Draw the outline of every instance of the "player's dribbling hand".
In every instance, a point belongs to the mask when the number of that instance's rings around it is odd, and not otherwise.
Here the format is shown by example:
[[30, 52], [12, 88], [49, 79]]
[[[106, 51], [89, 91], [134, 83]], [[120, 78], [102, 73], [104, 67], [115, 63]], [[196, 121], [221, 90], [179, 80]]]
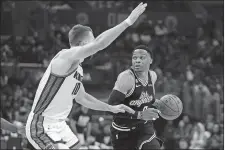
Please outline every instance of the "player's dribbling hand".
[[132, 25], [138, 18], [145, 10], [147, 6], [147, 5], [145, 2], [144, 5], [142, 1], [131, 13], [127, 19], [128, 23], [128, 24]]
[[119, 105], [112, 106], [111, 111], [111, 112], [116, 113], [123, 113], [127, 112], [133, 114], [136, 112], [131, 108], [125, 105], [121, 104]]
[[158, 110], [153, 108], [149, 108], [143, 111], [140, 111], [138, 115], [138, 118], [144, 120], [148, 121], [149, 120], [155, 120], [159, 118], [159, 115], [157, 115], [161, 112]]

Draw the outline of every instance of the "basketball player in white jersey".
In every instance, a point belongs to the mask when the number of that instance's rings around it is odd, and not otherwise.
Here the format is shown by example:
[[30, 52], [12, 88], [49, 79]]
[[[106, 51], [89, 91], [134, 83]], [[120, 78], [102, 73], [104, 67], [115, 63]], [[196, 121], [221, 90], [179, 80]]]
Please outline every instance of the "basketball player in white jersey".
[[134, 110], [124, 105], [118, 105], [112, 106], [97, 100], [92, 96], [85, 92], [83, 85], [81, 82], [83, 75], [83, 71], [80, 63], [86, 58], [107, 47], [127, 28], [135, 22], [141, 14], [145, 11], [147, 4], [140, 3], [132, 12], [128, 18], [118, 25], [104, 32], [96, 38], [94, 38], [92, 31], [88, 26], [77, 25], [72, 28], [69, 33], [69, 40], [71, 48], [60, 51], [51, 61], [39, 84], [31, 111], [28, 118], [26, 126], [26, 134], [29, 141], [36, 149], [72, 149], [77, 148], [78, 139], [67, 125], [65, 121], [71, 110], [73, 103], [73, 99], [80, 104], [88, 108], [96, 110], [107, 111], [114, 113], [125, 112], [134, 113]]

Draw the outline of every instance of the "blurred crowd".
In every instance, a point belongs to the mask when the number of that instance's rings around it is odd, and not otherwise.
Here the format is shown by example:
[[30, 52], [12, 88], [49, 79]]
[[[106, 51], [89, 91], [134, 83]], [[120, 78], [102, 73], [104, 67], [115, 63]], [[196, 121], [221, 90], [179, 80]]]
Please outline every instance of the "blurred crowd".
[[173, 121], [168, 121], [168, 122], [164, 129], [164, 136], [167, 140], [165, 141], [164, 146], [169, 149], [177, 148], [180, 149], [223, 149], [224, 128], [223, 124], [216, 123], [213, 119], [215, 118], [211, 115], [208, 115], [207, 118], [204, 123], [200, 122], [195, 122], [185, 115], [179, 122], [176, 126], [174, 126]]
[[[204, 148], [223, 149], [223, 118], [224, 114], [223, 110], [224, 104], [223, 65], [224, 47], [223, 30], [217, 26], [215, 21], [211, 18], [201, 20], [199, 27], [195, 29], [188, 35], [180, 35], [177, 29], [177, 21], [172, 21], [168, 26], [162, 19], [155, 22], [151, 20], [144, 20], [136, 29], [131, 29], [120, 36], [107, 50], [100, 52], [84, 61], [83, 68], [93, 68], [99, 72], [103, 72], [105, 80], [109, 80], [109, 84], [113, 84], [118, 74], [129, 67], [131, 63], [131, 53], [134, 47], [139, 44], [144, 44], [148, 46], [153, 50], [154, 56], [154, 61], [152, 69], [156, 71], [158, 78], [156, 85], [156, 92], [163, 94], [172, 93], [180, 97], [184, 106], [183, 117], [178, 119], [178, 123], [172, 121], [168, 121], [163, 130], [164, 144], [164, 148], [197, 149]], [[1, 40], [1, 63], [11, 63], [15, 64], [22, 63], [38, 63], [47, 66], [52, 58], [60, 49], [69, 48], [67, 34], [72, 25], [61, 25], [54, 22], [49, 24], [49, 30], [45, 40], [41, 39], [38, 32], [33, 32], [33, 36], [15, 37], [11, 37]], [[22, 70], [19, 74], [13, 73], [10, 77], [6, 70], [2, 69], [1, 74], [1, 117], [17, 124], [25, 124], [29, 112], [31, 108], [36, 89], [39, 81], [43, 73], [43, 69], [29, 70]], [[93, 112], [77, 104], [75, 104], [68, 123], [77, 134], [82, 144], [82, 148], [95, 148], [104, 149], [111, 148], [110, 137], [110, 116], [104, 116], [100, 117], [102, 113]], [[71, 9], [74, 7], [66, 3], [55, 3], [42, 3], [52, 9]], [[11, 134], [1, 130], [1, 140], [9, 141], [9, 137], [16, 137], [20, 135]], [[98, 9], [94, 7], [101, 7], [100, 3], [89, 2], [92, 9]], [[124, 6], [118, 2], [113, 5], [121, 7]], [[23, 147], [26, 147], [26, 140], [22, 140]], [[13, 72], [16, 72], [16, 68], [12, 68]], [[165, 8], [162, 3], [160, 7]], [[132, 5], [127, 8], [132, 9]], [[90, 77], [85, 76], [86, 80]], [[159, 93], [158, 97], [162, 96]]]

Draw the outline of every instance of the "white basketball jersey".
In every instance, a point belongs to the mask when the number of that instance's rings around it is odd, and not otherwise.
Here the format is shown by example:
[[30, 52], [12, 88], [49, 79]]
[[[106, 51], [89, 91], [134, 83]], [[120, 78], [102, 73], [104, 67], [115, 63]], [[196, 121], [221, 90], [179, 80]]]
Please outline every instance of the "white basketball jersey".
[[82, 77], [83, 77], [83, 70], [82, 68], [79, 64], [76, 70], [71, 73], [67, 76], [59, 76], [52, 73], [51, 72], [51, 63], [50, 63], [40, 82], [37, 90], [32, 108], [32, 112], [35, 114], [39, 114], [46, 117], [50, 119], [58, 119], [63, 120], [67, 118], [72, 108], [73, 104], [73, 100], [80, 89]]

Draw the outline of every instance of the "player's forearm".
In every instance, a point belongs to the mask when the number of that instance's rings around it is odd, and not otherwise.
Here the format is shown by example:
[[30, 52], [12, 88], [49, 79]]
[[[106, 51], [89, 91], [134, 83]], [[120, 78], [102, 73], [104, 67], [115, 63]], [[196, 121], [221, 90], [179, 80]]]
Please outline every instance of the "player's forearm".
[[85, 94], [83, 99], [77, 99], [76, 101], [80, 104], [86, 107], [94, 110], [105, 111], [109, 111], [111, 110], [111, 106], [106, 103], [102, 102], [103, 101], [98, 100], [89, 94], [87, 93]]
[[135, 120], [140, 119], [140, 112], [139, 111], [135, 111], [135, 113], [133, 114], [125, 112], [126, 113], [120, 113], [114, 115], [118, 118], [126, 119], [130, 119]]
[[110, 45], [125, 29], [129, 27], [129, 25], [124, 21], [122, 22], [116, 26], [112, 28], [107, 30], [101, 34], [95, 39], [97, 43], [98, 43], [103, 46], [102, 47], [101, 49], [103, 49]]
[[[122, 93], [117, 90], [113, 90], [110, 95], [108, 101], [109, 104], [111, 105], [115, 105], [122, 104], [122, 103], [125, 99], [125, 94]], [[138, 117], [138, 112], [136, 112], [133, 114], [127, 112], [123, 113], [113, 114], [114, 115], [118, 118], [131, 119], [137, 119]]]
[[95, 40], [83, 46], [77, 47], [71, 47], [71, 48], [67, 50], [62, 53], [61, 52], [61, 56], [64, 60], [65, 59], [72, 61], [79, 59], [83, 59], [96, 53], [101, 50], [105, 49], [108, 46], [129, 26], [125, 21], [116, 26], [104, 32], [97, 37], [96, 38]]
[[11, 123], [6, 120], [2, 118], [1, 119], [1, 129], [6, 130], [13, 132], [17, 132], [17, 127]]

